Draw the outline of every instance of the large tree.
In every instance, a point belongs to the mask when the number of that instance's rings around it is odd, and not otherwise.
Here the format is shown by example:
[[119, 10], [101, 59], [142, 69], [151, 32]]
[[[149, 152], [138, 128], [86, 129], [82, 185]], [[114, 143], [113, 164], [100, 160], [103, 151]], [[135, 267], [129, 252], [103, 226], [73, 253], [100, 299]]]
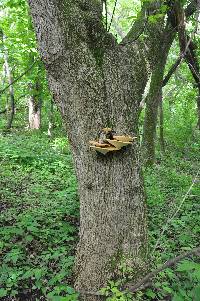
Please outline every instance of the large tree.
[[[159, 35], [158, 28], [163, 25], [164, 15], [158, 26], [152, 23], [151, 27], [154, 32], [154, 43], [146, 43], [146, 39], [140, 38], [142, 30], [147, 21], [145, 9], [126, 37], [118, 44], [112, 34], [108, 33], [105, 28], [102, 17], [103, 5], [101, 0], [29, 0], [31, 10], [41, 55], [47, 71], [49, 84], [53, 97], [61, 111], [63, 120], [66, 126], [74, 160], [79, 187], [80, 203], [80, 240], [77, 251], [75, 270], [75, 287], [80, 291], [97, 291], [107, 283], [108, 279], [116, 277], [120, 274], [120, 265], [122, 261], [133, 267], [135, 272], [135, 277], [139, 277], [144, 267], [147, 245], [147, 234], [145, 201], [138, 144], [134, 142], [132, 146], [121, 151], [110, 153], [105, 156], [90, 152], [88, 141], [97, 138], [99, 131], [106, 126], [112, 127], [119, 134], [137, 135], [139, 108], [148, 78], [148, 69], [151, 63], [152, 53], [156, 58], [156, 52], [160, 51], [160, 47], [155, 47], [158, 43]], [[98, 297], [83, 294], [85, 300], [98, 300]]]
[[[146, 104], [143, 131], [143, 146], [144, 160], [146, 165], [152, 165], [155, 161], [155, 147], [156, 133], [158, 109], [162, 104], [162, 88], [166, 85], [178, 66], [185, 57], [187, 59], [189, 50], [186, 49], [186, 45], [182, 45], [180, 48], [180, 58], [174, 63], [165, 77], [164, 76], [167, 59], [171, 46], [176, 36], [177, 32], [179, 32], [179, 14], [182, 9], [185, 17], [184, 22], [197, 10], [197, 4], [196, 0], [192, 0], [188, 5], [184, 11], [183, 7], [183, 3], [178, 0], [174, 1], [169, 1], [165, 3], [167, 4], [166, 15], [167, 19], [161, 17], [160, 22], [154, 23], [153, 27], [149, 25], [145, 27], [146, 38], [150, 46], [149, 48], [154, 50], [149, 53], [149, 58], [152, 74], [149, 92], [146, 98]], [[149, 7], [152, 13], [158, 12], [163, 10], [163, 2], [154, 2], [150, 2]], [[199, 84], [199, 80], [196, 75], [195, 81]], [[161, 148], [163, 148], [163, 140], [161, 143]]]

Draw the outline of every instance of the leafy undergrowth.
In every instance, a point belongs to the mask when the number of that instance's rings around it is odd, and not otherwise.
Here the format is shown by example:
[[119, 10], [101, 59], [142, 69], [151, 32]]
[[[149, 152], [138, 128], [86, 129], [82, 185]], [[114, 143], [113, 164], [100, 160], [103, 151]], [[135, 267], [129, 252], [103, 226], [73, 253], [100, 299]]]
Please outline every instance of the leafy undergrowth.
[[[178, 149], [174, 148], [168, 149], [167, 155], [163, 158], [159, 158], [158, 163], [152, 168], [145, 170], [145, 181], [147, 190], [148, 202], [149, 230], [151, 264], [153, 269], [170, 259], [187, 251], [199, 246], [200, 236], [200, 160], [199, 152], [200, 147], [198, 134], [195, 140], [183, 147]], [[183, 260], [174, 267], [167, 269], [154, 279], [154, 290], [148, 289], [146, 294], [150, 300], [196, 301], [200, 301], [200, 260], [195, 256]]]
[[15, 134], [0, 137], [0, 157], [1, 161], [0, 170], [0, 193], [1, 205], [0, 221], [1, 225], [0, 236], [0, 254], [2, 264], [0, 268], [0, 298], [5, 297], [5, 300], [14, 300], [16, 295], [22, 300], [37, 300], [37, 296], [44, 296], [41, 300], [57, 300], [52, 296], [66, 295], [65, 300], [73, 300], [76, 296], [70, 285], [71, 281], [72, 268], [74, 260], [74, 249], [77, 239], [78, 205], [76, 182], [71, 161], [71, 157], [64, 138], [59, 138], [49, 142], [47, 137], [41, 134], [34, 135], [28, 132], [24, 134]]
[[[48, 300], [57, 301], [78, 300], [73, 288], [72, 277], [72, 269], [74, 261], [74, 252], [77, 241], [78, 215], [79, 208], [76, 182], [70, 153], [65, 138], [59, 138], [49, 141], [44, 133], [15, 133], [0, 137], [0, 213], [0, 258], [1, 262], [0, 273], [0, 299], [8, 301], [13, 300]], [[199, 176], [196, 180], [188, 195], [184, 198], [194, 179], [199, 167], [199, 145], [195, 142], [182, 152], [173, 150], [154, 167], [145, 171], [145, 178], [148, 200], [149, 232], [151, 263], [151, 268], [153, 269], [167, 260], [198, 245], [200, 236], [200, 209], [199, 205], [200, 193]], [[147, 300], [200, 301], [200, 263], [194, 256], [181, 262], [174, 268], [169, 268], [154, 278], [153, 287], [137, 294], [137, 300]], [[109, 300], [132, 300], [126, 297], [116, 293]], [[115, 284], [113, 290], [117, 291]]]

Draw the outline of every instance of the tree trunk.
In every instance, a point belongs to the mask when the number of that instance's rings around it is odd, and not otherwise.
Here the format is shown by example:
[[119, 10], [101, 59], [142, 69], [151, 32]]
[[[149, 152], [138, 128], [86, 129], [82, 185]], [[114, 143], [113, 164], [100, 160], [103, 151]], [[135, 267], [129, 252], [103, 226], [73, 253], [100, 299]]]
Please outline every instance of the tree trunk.
[[199, 131], [200, 129], [200, 86], [199, 84], [198, 89], [197, 104], [197, 117], [198, 121], [197, 124]]
[[[47, 69], [49, 84], [55, 100], [61, 111], [64, 122], [66, 126], [72, 150], [79, 187], [80, 203], [80, 239], [77, 251], [75, 270], [75, 289], [82, 291], [97, 291], [108, 283], [108, 279], [120, 276], [120, 263], [125, 262], [134, 268], [136, 279], [145, 268], [145, 262], [147, 242], [147, 234], [145, 202], [138, 147], [137, 143], [122, 150], [104, 156], [93, 152], [89, 148], [89, 140], [96, 139], [100, 130], [106, 126], [112, 127], [119, 134], [135, 135], [137, 131], [138, 119], [138, 111], [147, 79], [147, 73], [142, 45], [139, 41], [118, 45], [112, 36], [106, 32], [102, 25], [101, 18], [102, 12], [101, 1], [88, 1], [84, 4], [80, 2], [47, 0], [43, 1], [35, 0], [29, 0], [30, 5], [42, 57]], [[84, 300], [91, 301], [99, 300], [97, 297], [84, 294]]]
[[175, 36], [175, 32], [173, 31], [171, 26], [168, 24], [165, 29], [160, 29], [160, 39], [159, 46], [154, 54], [153, 60], [152, 75], [149, 92], [146, 98], [145, 118], [143, 128], [143, 137], [142, 142], [144, 162], [146, 166], [152, 165], [155, 161], [155, 144], [156, 134], [157, 120], [158, 110], [160, 102], [160, 95], [162, 95], [163, 80], [166, 62], [169, 51]]
[[41, 121], [41, 107], [42, 106], [38, 105], [37, 101], [34, 96], [30, 96], [28, 104], [29, 110], [29, 128], [32, 129], [40, 129]]
[[50, 105], [49, 116], [48, 120], [49, 118], [48, 129], [48, 137], [52, 137], [52, 130], [54, 126], [54, 121], [53, 116], [54, 112], [53, 108], [54, 110], [53, 106], [54, 104], [52, 99], [51, 98]]
[[145, 165], [152, 165], [155, 161], [155, 141], [156, 135], [157, 119], [158, 109], [160, 101], [160, 95], [162, 87], [163, 78], [164, 72], [164, 68], [165, 64], [157, 66], [157, 67], [153, 72], [151, 82], [149, 94], [147, 95], [145, 112], [145, 116], [143, 128], [143, 145], [144, 161]]
[[160, 113], [159, 111], [160, 122], [159, 126], [160, 132], [159, 130], [160, 138], [159, 136], [160, 144], [160, 148], [162, 153], [165, 153], [165, 147], [164, 130], [164, 120], [163, 103], [162, 91], [161, 89], [160, 98], [159, 109]]
[[[155, 141], [156, 135], [157, 117], [159, 102], [159, 97], [160, 91], [164, 85], [168, 82], [171, 76], [178, 66], [182, 60], [182, 58], [179, 59], [167, 75], [164, 81], [163, 80], [164, 71], [168, 54], [176, 34], [177, 28], [178, 28], [177, 23], [176, 9], [177, 1], [174, 3], [169, 4], [172, 5], [168, 13], [168, 19], [165, 26], [162, 25], [166, 22], [160, 23], [155, 23], [153, 30], [149, 31], [147, 39], [149, 42], [147, 43], [151, 51], [149, 51], [149, 60], [151, 64], [152, 70], [152, 79], [149, 94], [147, 97], [147, 100], [145, 114], [145, 118], [143, 130], [143, 142], [144, 158], [146, 165], [152, 165], [155, 161]], [[188, 6], [185, 10], [186, 19], [193, 14], [195, 10], [196, 4], [192, 3], [194, 4]], [[150, 2], [150, 6], [159, 4], [157, 2]]]
[[39, 83], [36, 81], [35, 85], [31, 86], [31, 90], [32, 90], [31, 94], [32, 94], [29, 99], [28, 108], [29, 106], [29, 128], [32, 129], [40, 129], [41, 123], [41, 108], [42, 104], [39, 93]]
[[13, 82], [12, 73], [11, 73], [9, 64], [8, 60], [8, 56], [7, 49], [4, 49], [4, 54], [5, 68], [8, 81], [9, 85], [10, 85], [9, 89], [10, 103], [10, 111], [7, 107], [7, 112], [9, 112], [8, 116], [8, 120], [7, 123], [6, 128], [9, 129], [12, 127], [12, 123], [14, 118], [15, 110], [15, 104], [14, 91], [12, 83]]
[[[197, 106], [197, 115], [198, 121], [197, 125], [200, 130], [200, 70], [198, 58], [197, 53], [197, 46], [194, 39], [192, 41], [191, 39], [187, 34], [186, 29], [186, 25], [185, 21], [186, 17], [182, 2], [176, 2], [175, 8], [177, 17], [178, 27], [178, 35], [180, 48], [183, 54], [185, 51], [185, 58], [192, 75], [196, 83], [198, 89]], [[198, 3], [198, 15], [199, 17], [199, 1]], [[198, 22], [198, 16], [197, 18], [196, 22]]]

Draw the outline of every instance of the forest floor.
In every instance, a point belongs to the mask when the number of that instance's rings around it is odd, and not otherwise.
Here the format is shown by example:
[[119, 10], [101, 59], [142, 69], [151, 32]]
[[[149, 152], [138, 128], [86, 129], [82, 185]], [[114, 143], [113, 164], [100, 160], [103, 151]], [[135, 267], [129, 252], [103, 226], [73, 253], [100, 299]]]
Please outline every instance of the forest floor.
[[[58, 301], [77, 300], [77, 296], [72, 287], [72, 270], [76, 245], [78, 240], [79, 212], [79, 205], [77, 191], [77, 185], [70, 152], [66, 138], [60, 137], [49, 140], [46, 134], [41, 132], [37, 133], [25, 132], [15, 132], [5, 135], [0, 135], [0, 276], [0, 300], [47, 300]], [[195, 178], [200, 164], [198, 140], [194, 140], [190, 145], [178, 150], [172, 147], [165, 158], [159, 158], [155, 166], [144, 171], [148, 207], [149, 225], [149, 240], [150, 260], [152, 269], [170, 258], [198, 246], [200, 239], [200, 192], [199, 177]], [[200, 262], [195, 257], [181, 262], [173, 269], [169, 268], [156, 277], [153, 287], [137, 295], [138, 300], [153, 300], [198, 301], [194, 292], [200, 291]], [[193, 185], [187, 196], [186, 195], [192, 184]], [[176, 215], [170, 219], [179, 208]], [[155, 244], [158, 248], [153, 251]], [[166, 224], [167, 219], [171, 221]]]

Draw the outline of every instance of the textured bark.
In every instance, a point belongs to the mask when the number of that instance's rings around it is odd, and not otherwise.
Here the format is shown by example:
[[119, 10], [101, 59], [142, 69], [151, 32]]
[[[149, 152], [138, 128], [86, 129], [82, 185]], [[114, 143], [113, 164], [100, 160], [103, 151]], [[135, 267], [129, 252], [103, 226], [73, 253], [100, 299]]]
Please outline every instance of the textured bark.
[[[61, 111], [71, 145], [79, 187], [80, 203], [80, 240], [77, 251], [75, 270], [75, 289], [82, 291], [97, 291], [107, 284], [108, 279], [119, 276], [120, 272], [119, 266], [122, 261], [135, 268], [135, 278], [139, 277], [144, 267], [146, 253], [147, 233], [144, 193], [138, 147], [137, 143], [121, 151], [105, 156], [91, 152], [88, 145], [89, 140], [97, 138], [99, 131], [106, 126], [112, 127], [117, 133], [133, 135], [137, 133], [138, 111], [147, 79], [147, 70], [142, 45], [138, 42], [118, 46], [112, 35], [107, 33], [102, 25], [101, 18], [102, 10], [101, 1], [83, 1], [29, 0], [38, 40], [41, 54], [47, 70], [49, 84], [55, 100]], [[97, 296], [83, 295], [84, 300], [98, 300]]]

